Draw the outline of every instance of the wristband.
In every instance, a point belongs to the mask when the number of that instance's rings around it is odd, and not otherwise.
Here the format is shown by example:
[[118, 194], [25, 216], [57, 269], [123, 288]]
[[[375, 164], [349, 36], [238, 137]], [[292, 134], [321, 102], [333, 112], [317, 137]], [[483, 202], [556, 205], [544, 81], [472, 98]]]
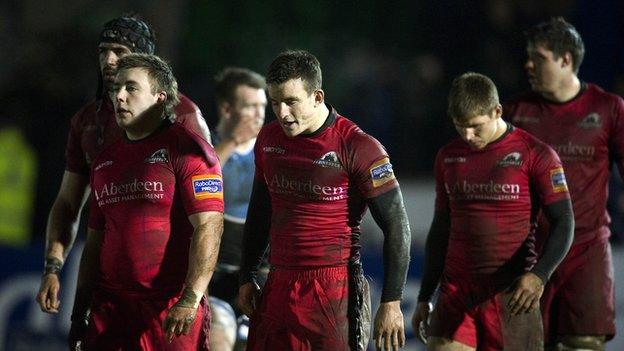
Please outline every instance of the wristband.
[[44, 272], [42, 273], [45, 275], [50, 274], [54, 274], [59, 275], [62, 269], [63, 263], [62, 261], [55, 257], [47, 257], [45, 260]]
[[178, 307], [197, 308], [203, 296], [203, 293], [199, 293], [191, 288], [187, 287], [183, 289], [182, 295], [176, 304]]

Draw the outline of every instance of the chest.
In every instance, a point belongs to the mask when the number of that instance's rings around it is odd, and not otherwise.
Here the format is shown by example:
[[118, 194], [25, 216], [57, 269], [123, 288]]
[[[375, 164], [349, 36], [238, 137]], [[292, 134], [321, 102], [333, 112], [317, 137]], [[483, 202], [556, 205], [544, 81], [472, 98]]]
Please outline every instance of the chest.
[[112, 150], [107, 149], [98, 160], [93, 169], [93, 175], [92, 186], [95, 198], [101, 208], [105, 208], [109, 205], [121, 203], [134, 203], [145, 202], [162, 204], [171, 202], [176, 189], [176, 178], [171, 164], [169, 150], [165, 147], [148, 147], [136, 145]]

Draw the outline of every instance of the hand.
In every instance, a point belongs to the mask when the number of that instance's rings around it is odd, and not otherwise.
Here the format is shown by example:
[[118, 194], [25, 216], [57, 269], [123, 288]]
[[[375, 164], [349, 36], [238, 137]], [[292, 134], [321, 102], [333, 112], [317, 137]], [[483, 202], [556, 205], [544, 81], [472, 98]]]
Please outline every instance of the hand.
[[381, 303], [375, 317], [374, 326], [374, 337], [376, 346], [378, 350], [391, 350], [397, 350], [405, 345], [405, 339], [403, 315], [400, 309], [400, 301], [393, 301], [389, 302]]
[[415, 334], [425, 345], [427, 342], [426, 328], [428, 325], [428, 321], [431, 310], [432, 312], [432, 307], [431, 303], [427, 302], [418, 302], [416, 309], [412, 318], [412, 326]]
[[257, 118], [254, 116], [245, 116], [231, 122], [226, 130], [226, 135], [230, 135], [231, 139], [237, 144], [242, 144], [258, 136], [258, 134], [262, 126], [262, 120]]
[[179, 337], [183, 334], [187, 336], [195, 320], [197, 312], [197, 308], [182, 306], [178, 306], [179, 301], [170, 309], [165, 319], [164, 319], [162, 327], [166, 334], [166, 338], [169, 343], [172, 342], [174, 334]]
[[243, 285], [239, 288], [238, 301], [238, 305], [242, 312], [246, 315], [251, 318], [259, 304], [261, 296], [261, 290], [257, 283], [253, 282], [250, 282]]
[[84, 349], [84, 340], [87, 330], [87, 326], [84, 321], [72, 321], [68, 337], [68, 345], [70, 351], [80, 351]]
[[38, 293], [36, 299], [40, 307], [43, 312], [50, 313], [54, 314], [57, 313], [60, 305], [60, 300], [58, 299], [58, 295], [60, 288], [60, 283], [58, 274], [54, 274], [45, 274], [42, 276], [40, 288]]
[[538, 276], [531, 272], [527, 272], [518, 278], [515, 282], [511, 297], [507, 305], [510, 310], [511, 315], [518, 315], [524, 313], [532, 312], [539, 307], [539, 301], [544, 289], [544, 283]]

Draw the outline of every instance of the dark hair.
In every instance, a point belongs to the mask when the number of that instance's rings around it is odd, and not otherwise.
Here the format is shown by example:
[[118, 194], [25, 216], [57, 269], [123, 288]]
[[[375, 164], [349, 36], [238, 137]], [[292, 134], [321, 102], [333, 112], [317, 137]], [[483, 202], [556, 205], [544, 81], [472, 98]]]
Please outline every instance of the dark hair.
[[486, 76], [475, 72], [467, 72], [454, 79], [448, 97], [448, 114], [451, 118], [464, 122], [473, 117], [489, 114], [499, 103], [498, 91], [492, 80]]
[[255, 72], [245, 68], [233, 67], [227, 67], [218, 73], [215, 77], [215, 99], [217, 103], [228, 102], [233, 102], [236, 89], [242, 85], [248, 86], [255, 89], [266, 89], [266, 83], [263, 76]]
[[561, 58], [567, 51], [572, 55], [574, 72], [578, 73], [579, 68], [583, 60], [585, 49], [583, 41], [581, 37], [573, 25], [568, 22], [562, 17], [556, 17], [544, 22], [540, 23], [525, 31], [525, 36], [529, 45], [541, 45], [553, 52], [555, 58]]
[[154, 55], [133, 53], [122, 57], [118, 62], [118, 73], [125, 69], [140, 68], [147, 70], [151, 86], [151, 91], [153, 94], [160, 91], [166, 91], [167, 98], [164, 104], [164, 112], [169, 117], [174, 116], [174, 107], [180, 102], [178, 96], [178, 86], [175, 78], [169, 65], [159, 57]]
[[132, 13], [125, 14], [118, 18], [113, 19], [104, 24], [103, 28], [100, 34], [100, 43], [104, 42], [117, 43], [128, 47], [133, 52], [150, 54], [154, 54], [155, 50], [155, 44], [156, 40], [154, 31], [148, 23], [140, 18], [137, 14]]
[[302, 50], [288, 50], [279, 54], [270, 65], [268, 71], [266, 81], [269, 85], [275, 84], [279, 85], [291, 79], [302, 78], [306, 91], [310, 94], [316, 90], [321, 89], [322, 85], [322, 74], [320, 64], [317, 58], [309, 52]]

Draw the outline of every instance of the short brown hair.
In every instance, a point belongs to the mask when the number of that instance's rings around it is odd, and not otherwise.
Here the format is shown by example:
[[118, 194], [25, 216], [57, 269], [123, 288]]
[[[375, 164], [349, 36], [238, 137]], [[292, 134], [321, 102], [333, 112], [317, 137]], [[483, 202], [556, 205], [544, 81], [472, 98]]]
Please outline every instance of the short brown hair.
[[275, 84], [281, 84], [291, 79], [301, 78], [304, 83], [306, 91], [310, 94], [315, 91], [322, 88], [322, 75], [320, 63], [316, 57], [310, 53], [304, 50], [288, 50], [279, 54], [270, 65], [268, 71], [266, 80], [268, 85]]
[[167, 117], [175, 117], [174, 107], [178, 105], [180, 101], [178, 95], [178, 85], [170, 66], [163, 60], [157, 56], [149, 54], [133, 53], [120, 58], [118, 62], [118, 72], [125, 69], [141, 68], [146, 70], [151, 84], [151, 90], [152, 94], [161, 91], [166, 91], [167, 98], [164, 104], [164, 111]]
[[215, 99], [217, 103], [227, 102], [232, 103], [234, 99], [234, 95], [237, 88], [242, 85], [257, 89], [266, 89], [266, 83], [263, 76], [255, 72], [245, 68], [233, 67], [227, 67], [218, 73], [215, 77]]
[[491, 79], [484, 75], [473, 72], [467, 72], [454, 79], [448, 97], [448, 115], [453, 119], [461, 121], [465, 121], [476, 116], [486, 115], [492, 112], [495, 107], [499, 104], [499, 98], [497, 88]]
[[544, 22], [540, 23], [525, 31], [525, 36], [529, 45], [541, 45], [552, 52], [557, 59], [561, 57], [567, 52], [571, 54], [573, 61], [573, 70], [577, 74], [584, 57], [585, 49], [583, 41], [581, 37], [574, 26], [568, 22], [562, 17], [556, 17]]

